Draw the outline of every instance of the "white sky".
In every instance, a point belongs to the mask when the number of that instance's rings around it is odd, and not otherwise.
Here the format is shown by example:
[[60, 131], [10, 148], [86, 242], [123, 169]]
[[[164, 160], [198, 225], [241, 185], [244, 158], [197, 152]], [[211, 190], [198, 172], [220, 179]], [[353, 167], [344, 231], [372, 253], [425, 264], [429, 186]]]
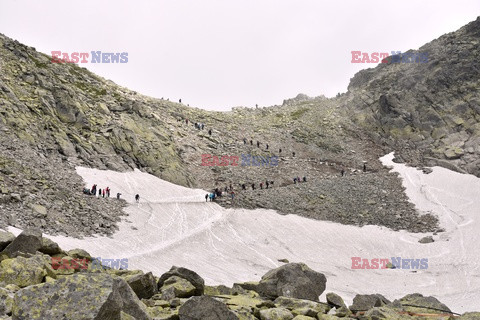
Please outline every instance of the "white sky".
[[0, 0], [0, 32], [51, 56], [51, 51], [74, 52], [128, 52], [128, 64], [80, 64], [96, 73], [119, 84], [144, 94], [159, 98], [164, 97], [176, 101], [181, 97], [184, 104], [211, 110], [227, 110], [236, 106], [267, 106], [277, 104], [300, 93], [316, 96], [323, 94], [329, 97], [346, 91], [350, 78], [359, 70], [376, 64], [351, 64], [351, 51], [374, 52], [405, 51], [415, 49], [447, 32], [452, 32], [476, 18], [480, 13], [480, 0], [437, 1], [433, 0], [373, 1], [267, 0], [137, 0], [133, 1], [115, 0], [52, 1], [48, 0]]

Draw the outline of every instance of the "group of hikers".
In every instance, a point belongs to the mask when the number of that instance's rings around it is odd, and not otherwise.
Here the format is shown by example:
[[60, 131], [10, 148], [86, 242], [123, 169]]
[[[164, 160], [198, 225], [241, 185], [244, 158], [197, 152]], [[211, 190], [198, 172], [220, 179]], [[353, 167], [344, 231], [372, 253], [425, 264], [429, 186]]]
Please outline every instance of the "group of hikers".
[[[86, 188], [86, 186], [83, 190], [83, 193], [89, 195], [97, 195], [97, 188], [98, 190], [98, 197], [109, 198], [110, 196], [111, 191], [109, 187], [103, 188], [105, 189], [98, 188], [97, 184], [94, 184], [91, 189]], [[135, 194], [135, 200], [137, 203], [141, 200], [139, 194]], [[117, 191], [116, 198], [119, 200], [122, 194], [118, 192]]]
[[[86, 194], [93, 195], [97, 195], [97, 188], [98, 190], [98, 197], [104, 197], [102, 198], [108, 197], [106, 198], [110, 197], [110, 193], [111, 191], [109, 187], [107, 186], [106, 188], [102, 189], [97, 187], [97, 184], [94, 184], [91, 189], [85, 188], [83, 189], [83, 193]], [[119, 199], [121, 194], [119, 193], [117, 193], [117, 199]]]

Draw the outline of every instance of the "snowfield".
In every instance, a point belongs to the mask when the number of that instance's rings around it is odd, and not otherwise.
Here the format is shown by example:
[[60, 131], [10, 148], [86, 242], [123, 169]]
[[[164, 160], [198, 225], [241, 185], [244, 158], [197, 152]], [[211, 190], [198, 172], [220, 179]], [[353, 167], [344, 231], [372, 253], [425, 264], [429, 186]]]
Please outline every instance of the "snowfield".
[[[108, 186], [112, 189], [112, 198], [104, 201], [116, 201], [115, 196], [118, 191], [130, 203], [126, 210], [128, 216], [119, 224], [120, 230], [112, 237], [95, 237], [80, 239], [45, 235], [55, 241], [65, 250], [80, 248], [87, 250], [92, 256], [104, 259], [117, 259], [128, 258], [129, 269], [141, 269], [159, 276], [173, 265], [186, 267], [199, 273], [209, 285], [223, 284], [230, 286], [235, 282], [258, 281], [264, 273], [283, 264], [277, 259], [287, 259], [291, 262], [302, 262], [327, 276], [327, 289], [320, 299], [325, 300], [325, 293], [332, 291], [343, 297], [349, 305], [357, 293], [365, 294], [380, 293], [392, 300], [414, 292], [434, 296], [455, 312], [480, 311], [480, 179], [474, 176], [457, 173], [440, 167], [434, 167], [431, 174], [400, 164], [393, 163], [393, 153], [381, 158], [382, 162], [401, 175], [408, 196], [421, 212], [431, 212], [439, 218], [441, 226], [447, 231], [434, 236], [435, 243], [421, 244], [417, 241], [428, 234], [415, 234], [403, 231], [399, 232], [376, 226], [355, 227], [329, 222], [312, 220], [293, 215], [280, 215], [272, 210], [225, 209], [214, 203], [205, 202], [206, 191], [178, 186], [139, 171], [122, 173], [77, 167], [77, 171], [84, 179], [88, 188], [95, 183], [101, 188]], [[398, 257], [406, 259], [428, 259], [428, 269], [352, 269], [352, 257], [387, 259]], [[140, 193], [140, 203], [136, 204], [133, 196]], [[18, 234], [21, 230], [10, 227], [10, 231]]]

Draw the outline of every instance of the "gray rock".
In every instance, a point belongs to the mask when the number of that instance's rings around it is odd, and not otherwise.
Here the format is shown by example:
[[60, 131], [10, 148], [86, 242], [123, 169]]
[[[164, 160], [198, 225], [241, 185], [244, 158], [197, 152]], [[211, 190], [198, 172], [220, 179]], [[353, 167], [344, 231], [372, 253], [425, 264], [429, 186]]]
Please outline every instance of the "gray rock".
[[42, 238], [42, 246], [38, 251], [42, 252], [42, 253], [50, 255], [50, 256], [63, 253], [63, 252], [57, 243], [53, 241], [48, 238]]
[[9, 232], [0, 231], [0, 251], [4, 250], [15, 238], [14, 234], [13, 234]]
[[272, 309], [268, 309], [260, 310], [260, 316], [261, 320], [292, 320], [294, 317], [292, 313], [287, 309], [283, 308], [270, 308]]
[[432, 236], [428, 236], [421, 238], [418, 242], [423, 244], [430, 243], [434, 242], [434, 240]]
[[334, 293], [330, 292], [331, 293], [327, 293], [326, 298], [328, 304], [335, 307], [336, 308], [346, 307], [346, 305], [343, 299], [338, 295]]
[[350, 310], [353, 312], [364, 311], [366, 311], [374, 307], [380, 307], [392, 303], [382, 295], [378, 294], [365, 295], [361, 295], [359, 294], [354, 297], [352, 306], [350, 306]]
[[157, 293], [157, 286], [156, 281], [152, 273], [148, 272], [149, 273], [135, 275], [131, 277], [127, 277], [126, 281], [130, 286], [138, 297], [138, 298], [143, 299], [149, 299]]
[[290, 263], [267, 272], [262, 278], [255, 290], [260, 294], [266, 297], [273, 298], [281, 296], [317, 301], [319, 296], [324, 292], [326, 285], [326, 276], [313, 270], [303, 263]]
[[20, 252], [24, 253], [35, 254], [42, 246], [42, 234], [40, 230], [33, 229], [29, 229], [24, 231], [9, 244], [2, 252], [6, 254], [10, 257], [16, 257]]
[[157, 285], [159, 289], [163, 286], [166, 280], [172, 276], [176, 276], [184, 279], [191, 283], [195, 288], [193, 295], [203, 295], [205, 286], [204, 280], [195, 272], [185, 268], [173, 266], [170, 270], [162, 275], [159, 280]]
[[114, 278], [107, 274], [75, 274], [50, 283], [45, 283], [25, 288], [16, 292], [14, 299], [13, 318], [18, 319], [114, 319], [121, 319], [122, 312], [140, 320], [151, 319], [146, 312], [146, 307], [138, 299], [133, 291], [123, 279], [116, 277]]
[[229, 310], [227, 306], [221, 302], [207, 296], [196, 296], [191, 298], [182, 305], [179, 310], [179, 316], [180, 320], [237, 320], [239, 319], [233, 312]]

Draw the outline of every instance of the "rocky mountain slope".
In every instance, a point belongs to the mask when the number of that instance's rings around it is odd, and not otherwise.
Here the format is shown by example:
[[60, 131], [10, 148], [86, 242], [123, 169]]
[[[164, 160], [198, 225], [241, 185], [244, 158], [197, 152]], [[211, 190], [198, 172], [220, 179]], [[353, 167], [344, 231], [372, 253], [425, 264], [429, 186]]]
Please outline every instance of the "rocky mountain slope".
[[[45, 231], [78, 236], [97, 233], [112, 234], [121, 213], [122, 201], [106, 201], [81, 194], [83, 186], [74, 169], [76, 165], [125, 171], [136, 167], [177, 184], [210, 190], [232, 186], [236, 193], [234, 203], [226, 197], [219, 198], [220, 205], [273, 208], [281, 212], [357, 225], [374, 224], [417, 232], [438, 230], [437, 219], [432, 215], [418, 212], [407, 200], [399, 179], [380, 164], [378, 157], [396, 149], [399, 159], [418, 165], [437, 163], [479, 175], [478, 122], [478, 64], [479, 18], [458, 31], [435, 40], [419, 49], [429, 52], [429, 63], [401, 64], [381, 64], [377, 67], [359, 72], [352, 80], [347, 93], [334, 99], [300, 95], [277, 106], [256, 109], [236, 108], [230, 112], [209, 112], [163, 99], [154, 99], [121, 87], [74, 64], [52, 63], [50, 57], [0, 34], [0, 196], [0, 226], [8, 224], [23, 228], [40, 225]], [[202, 156], [206, 154], [217, 156], [239, 156], [239, 166], [202, 166]], [[241, 166], [242, 155], [278, 157], [277, 166]], [[274, 181], [273, 188], [258, 190], [265, 181]], [[292, 180], [297, 176], [308, 180], [298, 184]], [[203, 130], [195, 128], [194, 122], [205, 124]], [[347, 176], [339, 174], [343, 168]], [[364, 162], [368, 171], [362, 171]]]

